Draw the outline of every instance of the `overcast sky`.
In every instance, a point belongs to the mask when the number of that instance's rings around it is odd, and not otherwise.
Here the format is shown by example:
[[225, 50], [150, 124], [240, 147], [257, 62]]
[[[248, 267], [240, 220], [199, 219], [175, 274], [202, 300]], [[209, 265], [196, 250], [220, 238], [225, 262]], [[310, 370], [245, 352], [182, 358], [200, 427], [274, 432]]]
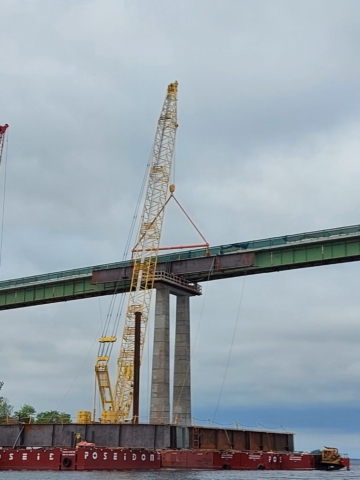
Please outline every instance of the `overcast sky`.
[[[0, 0], [0, 124], [8, 123], [6, 198], [0, 278], [5, 279], [121, 260], [168, 82], [179, 81], [178, 123], [175, 176], [176, 195], [211, 244], [216, 245], [355, 224], [359, 223], [360, 185], [360, 3], [355, 0], [280, 1], [204, 0], [188, 1], [54, 0]], [[219, 281], [203, 285], [204, 295], [191, 301], [193, 414], [195, 422], [281, 428], [297, 432], [296, 448], [311, 450], [331, 443], [353, 456], [360, 457], [360, 338], [359, 263], [353, 263]], [[77, 409], [92, 409], [97, 341], [111, 298], [93, 299], [1, 312], [0, 377], [5, 383], [2, 392], [16, 408], [27, 402], [39, 411], [57, 409], [76, 415]], [[163, 245], [198, 240], [174, 205], [166, 213]], [[148, 420], [151, 322], [143, 365], [142, 421]], [[4, 198], [5, 153], [0, 172], [0, 198]]]

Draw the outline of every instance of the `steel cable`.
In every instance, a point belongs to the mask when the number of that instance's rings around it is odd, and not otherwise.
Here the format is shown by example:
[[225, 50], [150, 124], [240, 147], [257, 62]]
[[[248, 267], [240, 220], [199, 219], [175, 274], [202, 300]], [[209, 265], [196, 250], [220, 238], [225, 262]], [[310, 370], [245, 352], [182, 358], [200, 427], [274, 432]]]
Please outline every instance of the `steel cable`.
[[8, 138], [9, 134], [7, 132], [5, 148], [5, 152], [4, 181], [3, 196], [2, 215], [1, 224], [0, 245], [0, 268], [2, 264], [2, 255], [3, 241], [4, 223], [5, 211], [6, 189], [7, 179], [8, 149]]
[[[206, 287], [205, 293], [203, 297], [203, 300], [199, 318], [199, 322], [197, 328], [193, 345], [191, 349], [190, 358], [192, 358], [196, 343], [201, 323], [203, 315], [205, 303], [207, 295], [208, 285], [211, 274], [214, 268], [215, 261], [215, 257], [214, 257], [208, 272]], [[190, 368], [190, 361], [189, 363], [186, 372], [186, 373], [182, 386], [179, 397], [175, 406], [178, 406], [180, 399], [182, 395], [185, 384], [189, 374]], [[172, 409], [175, 410], [175, 408]]]
[[241, 291], [239, 303], [237, 314], [234, 326], [233, 334], [230, 347], [224, 375], [223, 376], [221, 388], [220, 390], [218, 399], [213, 418], [213, 422], [214, 422], [216, 417], [221, 398], [224, 387], [225, 381], [227, 376], [229, 364], [235, 339], [238, 322], [240, 316], [240, 312], [242, 303], [243, 296], [246, 277], [245, 275], [244, 278]]

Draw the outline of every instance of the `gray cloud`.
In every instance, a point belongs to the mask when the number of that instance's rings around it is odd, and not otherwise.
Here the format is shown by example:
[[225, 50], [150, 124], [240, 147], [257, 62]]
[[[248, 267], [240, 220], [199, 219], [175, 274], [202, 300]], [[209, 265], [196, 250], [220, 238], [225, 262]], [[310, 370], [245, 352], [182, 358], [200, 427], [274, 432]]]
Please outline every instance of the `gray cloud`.
[[[9, 123], [7, 181], [1, 274], [2, 279], [121, 260], [167, 83], [179, 80], [179, 123], [175, 178], [178, 198], [212, 245], [359, 223], [359, 55], [358, 2], [306, 1], [296, 4], [283, 1], [223, 2], [208, 1], [167, 3], [77, 1], [65, 6], [64, 2], [39, 0], [28, 3], [12, 0], [2, 4], [0, 124]], [[229, 352], [242, 290], [242, 278], [209, 284], [202, 298], [192, 300], [193, 378], [194, 410], [199, 411], [203, 402], [213, 412], [226, 374], [218, 415], [253, 405], [265, 408], [269, 404], [281, 408], [297, 405], [323, 408], [355, 405], [359, 396], [358, 317], [358, 267], [357, 263], [246, 278], [234, 344]], [[106, 314], [109, 298], [1, 312], [2, 335], [0, 351], [5, 394], [17, 407], [26, 402], [41, 410], [56, 408], [65, 410], [92, 409], [93, 369], [102, 317]], [[169, 207], [163, 238], [164, 245], [198, 240], [174, 205]], [[142, 412], [148, 409], [149, 353], [144, 354]], [[1, 189], [4, 182], [4, 163], [0, 172]], [[317, 441], [323, 433], [308, 432]], [[111, 371], [115, 375], [116, 348]], [[148, 344], [153, 336], [149, 325]], [[345, 434], [342, 444], [350, 445]]]

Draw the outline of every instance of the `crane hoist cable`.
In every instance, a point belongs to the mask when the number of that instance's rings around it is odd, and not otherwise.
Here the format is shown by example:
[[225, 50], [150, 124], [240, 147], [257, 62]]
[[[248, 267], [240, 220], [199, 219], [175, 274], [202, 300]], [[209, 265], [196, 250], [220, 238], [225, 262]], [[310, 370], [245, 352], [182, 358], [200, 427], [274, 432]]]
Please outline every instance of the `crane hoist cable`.
[[[124, 304], [125, 295], [121, 294], [120, 300], [115, 317], [115, 321], [113, 323], [112, 320], [116, 300], [118, 295], [116, 286], [113, 294], [110, 303], [103, 329], [102, 337], [105, 337], [109, 336], [114, 337], [118, 329]], [[146, 166], [139, 194], [137, 200], [129, 232], [122, 257], [122, 261], [125, 261], [128, 257], [131, 241], [132, 241], [137, 220], [147, 181], [151, 160], [151, 155], [150, 155]], [[110, 356], [114, 342], [109, 343], [109, 348], [106, 347], [106, 342], [100, 343], [99, 347], [98, 356], [106, 355]], [[110, 327], [112, 332], [109, 334]], [[153, 151], [153, 145], [151, 151]]]
[[[115, 336], [117, 331], [125, 296], [121, 294], [120, 304], [117, 310], [114, 323], [112, 325], [112, 319], [117, 297], [117, 285], [111, 298], [110, 303], [104, 324], [103, 329], [102, 337], [106, 337], [111, 328], [110, 336]], [[123, 262], [128, 256], [131, 242], [133, 237], [141, 201], [143, 196], [150, 164], [150, 160], [149, 160], [142, 183], [132, 220], [129, 232], [122, 257]], [[108, 344], [104, 343], [100, 343], [99, 347], [98, 356], [110, 354], [113, 343]], [[109, 352], [104, 352], [106, 345], [111, 345]]]
[[[113, 320], [115, 304], [116, 304], [118, 285], [116, 285], [110, 303], [103, 327], [101, 336], [99, 340], [99, 345], [97, 359], [101, 358], [110, 359], [119, 324], [125, 300], [125, 294], [121, 295], [117, 310]], [[141, 203], [143, 197], [150, 166], [151, 157], [149, 157], [145, 172], [136, 204], [128, 236], [126, 242], [122, 258], [123, 262], [128, 256], [131, 242], [133, 238], [135, 228]], [[95, 387], [93, 407], [93, 422], [96, 418], [96, 389]], [[110, 402], [107, 407], [113, 408], [113, 400], [110, 394], [108, 399]], [[95, 368], [95, 376], [96, 384], [98, 375], [97, 371], [98, 359]], [[99, 399], [103, 402], [101, 394]], [[104, 406], [102, 403], [102, 407], [104, 410]]]
[[103, 348], [106, 354], [98, 356], [95, 368], [102, 406], [102, 422], [124, 422], [129, 416], [132, 404], [134, 367], [134, 344], [135, 312], [141, 312], [140, 356], [142, 356], [154, 282], [164, 216], [164, 206], [167, 200], [169, 190], [177, 127], [177, 91], [178, 83], [174, 82], [168, 86], [166, 96], [158, 122], [152, 151], [146, 191], [136, 249], [132, 253], [132, 276], [120, 351], [117, 363], [117, 375], [114, 389], [111, 388], [108, 366], [110, 357], [108, 353], [116, 339], [115, 335], [100, 338], [100, 343], [110, 344]]

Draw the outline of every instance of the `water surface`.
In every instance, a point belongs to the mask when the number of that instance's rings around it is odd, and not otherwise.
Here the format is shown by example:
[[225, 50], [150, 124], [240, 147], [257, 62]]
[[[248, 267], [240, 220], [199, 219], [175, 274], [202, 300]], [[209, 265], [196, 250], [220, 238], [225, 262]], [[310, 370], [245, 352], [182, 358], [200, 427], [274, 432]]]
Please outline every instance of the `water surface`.
[[352, 462], [350, 471], [343, 470], [336, 472], [312, 471], [249, 471], [245, 472], [239, 471], [204, 471], [194, 470], [190, 471], [176, 470], [147, 471], [109, 472], [105, 471], [93, 472], [28, 472], [24, 471], [18, 472], [0, 472], [0, 478], [6, 480], [169, 480], [167, 479], [176, 480], [280, 480], [284, 479], [297, 480], [311, 480], [315, 479], [338, 480], [360, 480], [360, 462]]

